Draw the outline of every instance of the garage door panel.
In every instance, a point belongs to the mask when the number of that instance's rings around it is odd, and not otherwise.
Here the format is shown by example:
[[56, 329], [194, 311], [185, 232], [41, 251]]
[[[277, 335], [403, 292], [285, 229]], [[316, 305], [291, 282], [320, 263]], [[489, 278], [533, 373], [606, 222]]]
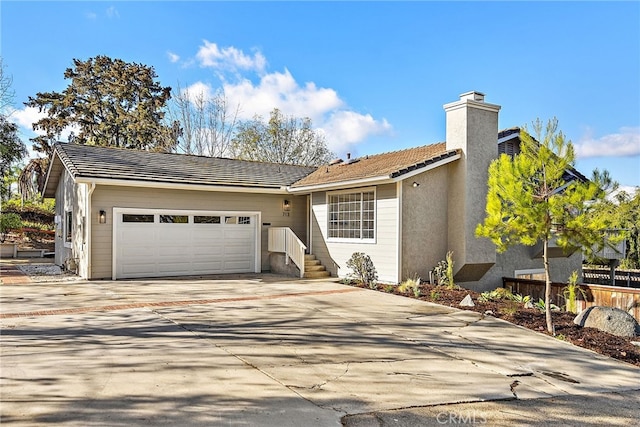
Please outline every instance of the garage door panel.
[[198, 274], [206, 273], [212, 271], [223, 271], [223, 260], [220, 259], [215, 261], [207, 262], [198, 262], [196, 261], [192, 262], [192, 267], [194, 271]]
[[175, 226], [167, 227], [160, 227], [159, 230], [160, 232], [157, 240], [162, 244], [169, 243], [177, 243], [189, 241], [190, 230], [185, 227], [189, 224], [180, 225], [181, 230], [173, 229]]
[[224, 258], [224, 253], [199, 253], [192, 256], [191, 260], [195, 263], [210, 263], [221, 262]]
[[226, 272], [235, 273], [239, 273], [247, 271], [245, 270], [251, 267], [249, 262], [243, 261], [225, 261], [224, 265], [224, 269]]
[[173, 257], [190, 259], [192, 257], [190, 256], [191, 248], [186, 245], [181, 245], [171, 244], [173, 245], [161, 246], [161, 245], [157, 247], [157, 253], [159, 257]]
[[168, 215], [183, 215], [189, 217], [188, 223], [158, 223], [160, 216], [165, 215], [167, 211], [158, 210], [128, 209], [126, 211], [135, 215], [154, 215], [154, 223], [122, 223], [122, 212], [116, 221], [114, 234], [116, 238], [115, 257], [117, 278], [133, 278], [204, 274], [236, 273], [253, 272], [256, 264], [257, 235], [256, 231], [258, 222], [255, 216], [246, 215], [251, 219], [251, 224], [194, 223], [194, 215], [219, 216], [224, 219], [224, 214], [206, 212], [200, 213], [171, 211]]
[[122, 273], [123, 277], [131, 277], [129, 278], [138, 277], [152, 277], [156, 271], [155, 264], [137, 264], [135, 265], [127, 265], [122, 267]]

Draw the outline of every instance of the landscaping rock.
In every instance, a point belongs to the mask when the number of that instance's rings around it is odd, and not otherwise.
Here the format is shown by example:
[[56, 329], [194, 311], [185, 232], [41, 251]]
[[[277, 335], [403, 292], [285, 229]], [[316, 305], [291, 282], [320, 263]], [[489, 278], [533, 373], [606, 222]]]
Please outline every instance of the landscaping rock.
[[460, 306], [471, 307], [475, 306], [475, 305], [470, 294], [467, 294], [463, 300], [459, 303]]
[[591, 327], [621, 337], [632, 337], [640, 335], [640, 326], [633, 316], [626, 312], [617, 308], [597, 306], [593, 306], [583, 311], [574, 319], [574, 323], [583, 327]]

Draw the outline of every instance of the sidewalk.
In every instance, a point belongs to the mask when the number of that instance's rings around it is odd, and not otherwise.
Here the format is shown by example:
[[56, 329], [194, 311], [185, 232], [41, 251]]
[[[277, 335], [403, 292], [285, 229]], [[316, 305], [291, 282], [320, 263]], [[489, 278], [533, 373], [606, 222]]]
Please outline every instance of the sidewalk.
[[0, 284], [5, 285], [11, 285], [28, 284], [32, 282], [29, 276], [22, 272], [14, 263], [10, 263], [9, 261], [16, 261], [14, 260], [8, 260], [2, 259], [0, 262]]

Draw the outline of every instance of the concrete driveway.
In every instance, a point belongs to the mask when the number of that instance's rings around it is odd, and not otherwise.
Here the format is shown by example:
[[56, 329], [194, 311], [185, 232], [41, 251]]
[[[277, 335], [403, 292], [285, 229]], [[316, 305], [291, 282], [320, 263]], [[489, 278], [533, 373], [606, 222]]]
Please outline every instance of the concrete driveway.
[[[580, 396], [584, 399], [597, 393], [620, 393], [640, 389], [640, 369], [496, 319], [433, 304], [328, 282], [292, 280], [268, 274], [164, 280], [107, 281], [0, 286], [1, 364], [1, 422], [22, 426], [54, 424], [71, 426], [198, 425], [324, 426], [339, 425], [346, 414], [352, 425], [379, 425], [369, 414], [379, 412], [393, 420], [392, 410], [455, 403]], [[431, 425], [441, 425], [442, 419], [430, 412]], [[638, 401], [638, 392], [630, 394]]]

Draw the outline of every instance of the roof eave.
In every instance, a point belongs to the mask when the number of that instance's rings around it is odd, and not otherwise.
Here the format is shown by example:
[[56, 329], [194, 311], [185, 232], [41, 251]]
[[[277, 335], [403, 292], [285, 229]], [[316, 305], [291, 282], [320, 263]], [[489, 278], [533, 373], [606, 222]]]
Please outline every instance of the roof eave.
[[369, 185], [379, 185], [401, 181], [457, 160], [462, 156], [457, 151], [455, 154], [449, 155], [437, 161], [430, 163], [426, 163], [421, 167], [402, 173], [402, 171], [395, 172], [389, 175], [378, 176], [353, 180], [340, 181], [336, 182], [319, 184], [297, 187], [288, 187], [288, 191], [293, 194], [306, 193], [317, 191], [333, 190], [345, 188], [351, 188]]
[[[44, 186], [41, 194], [43, 198], [55, 198], [55, 194], [62, 174], [61, 172], [66, 169], [68, 171], [67, 167], [60, 157], [58, 150], [57, 145], [54, 145], [54, 150], [50, 158], [46, 177]], [[52, 174], [55, 168], [55, 173]]]
[[271, 194], [287, 194], [287, 187], [283, 186], [256, 186], [201, 184], [180, 183], [159, 181], [146, 181], [88, 177], [90, 176], [78, 176], [74, 181], [78, 183], [83, 183], [110, 186], [125, 186], [143, 188], [174, 189], [181, 190], [213, 191], [222, 192], [266, 193]]

